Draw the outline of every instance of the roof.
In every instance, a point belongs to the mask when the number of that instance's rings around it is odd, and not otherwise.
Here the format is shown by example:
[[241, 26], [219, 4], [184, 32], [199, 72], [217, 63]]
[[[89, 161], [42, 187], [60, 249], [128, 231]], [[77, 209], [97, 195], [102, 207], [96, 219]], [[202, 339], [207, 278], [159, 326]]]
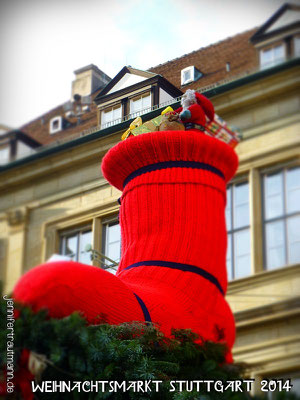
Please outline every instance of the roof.
[[[255, 47], [249, 42], [250, 37], [257, 31], [257, 27], [253, 29], [226, 39], [217, 43], [192, 52], [183, 56], [151, 68], [147, 71], [138, 70], [129, 66], [122, 68], [120, 72], [110, 81], [106, 87], [98, 90], [91, 95], [90, 111], [83, 114], [79, 119], [75, 117], [67, 118], [64, 116], [66, 111], [63, 104], [53, 109], [34, 120], [20, 127], [20, 130], [24, 132], [37, 141], [44, 145], [56, 142], [60, 142], [73, 139], [97, 126], [97, 108], [94, 100], [100, 98], [109, 92], [114, 85], [127, 73], [139, 75], [147, 79], [160, 75], [180, 90], [184, 91], [188, 88], [195, 89], [203, 88], [210, 85], [226, 80], [233, 80], [254, 70], [257, 68], [257, 59]], [[180, 72], [183, 68], [193, 65], [204, 74], [200, 79], [185, 86], [181, 86], [181, 76]], [[49, 132], [49, 124], [52, 117], [63, 116], [67, 121], [67, 127], [63, 130], [51, 135]], [[226, 63], [230, 64], [230, 71], [226, 71]]]
[[120, 71], [107, 85], [103, 88], [95, 98], [96, 102], [101, 96], [108, 94], [108, 93], [126, 74], [130, 74], [139, 76], [143, 78], [148, 79], [153, 77], [157, 75], [158, 74], [133, 68], [129, 66], [124, 66]]
[[[44, 145], [54, 142], [59, 142], [68, 138], [72, 139], [76, 136], [80, 136], [80, 133], [93, 127], [97, 126], [97, 110], [96, 106], [93, 102], [89, 105], [90, 111], [80, 116], [80, 120], [76, 117], [70, 117], [66, 118], [65, 115], [66, 111], [63, 104], [60, 105], [51, 110], [32, 121], [22, 126], [20, 130], [24, 132], [37, 141]], [[62, 116], [70, 124], [67, 128], [61, 131], [51, 135], [49, 132], [49, 125], [51, 119], [58, 116]], [[99, 90], [90, 96], [92, 101]]]
[[107, 104], [107, 102], [110, 102], [115, 99], [119, 99], [120, 97], [125, 98], [133, 93], [139, 90], [143, 90], [150, 86], [152, 87], [157, 86], [162, 89], [174, 98], [176, 98], [182, 95], [182, 91], [172, 84], [162, 76], [157, 74], [151, 74], [150, 78], [143, 77], [142, 79], [137, 81], [133, 80], [131, 82], [125, 77], [125, 82], [121, 79], [117, 82], [115, 86], [111, 87], [111, 88], [107, 94], [101, 94], [104, 92], [100, 92], [95, 100], [94, 100], [101, 110], [103, 104]]
[[[271, 36], [277, 33], [286, 28], [286, 25], [278, 26], [270, 32], [267, 31], [274, 25], [275, 26], [276, 21], [278, 21], [282, 16], [284, 14], [288, 11], [300, 12], [300, 6], [295, 4], [285, 3], [258, 29], [250, 39], [251, 43], [256, 43], [267, 36]], [[299, 17], [297, 18], [295, 14], [295, 21], [285, 21], [289, 26], [291, 28], [295, 26], [299, 26], [300, 22]]]
[[[195, 89], [195, 90], [226, 79], [230, 79], [243, 73], [247, 73], [257, 68], [257, 57], [255, 48], [249, 41], [250, 37], [257, 31], [257, 27], [206, 47], [200, 49], [173, 60], [149, 69], [149, 71], [160, 74], [178, 88], [185, 90], [185, 88]], [[203, 75], [200, 79], [186, 86], [181, 86], [181, 76], [180, 71], [189, 66], [195, 66]], [[229, 63], [230, 71], [226, 70], [226, 63]]]
[[5, 141], [14, 140], [19, 140], [27, 144], [31, 147], [35, 148], [40, 146], [40, 143], [29, 136], [23, 132], [19, 130], [11, 130], [5, 133], [0, 136], [0, 143]]
[[[57, 145], [53, 145], [41, 147], [38, 152], [27, 157], [19, 159], [0, 167], [0, 173], [7, 171], [53, 154], [56, 154], [63, 151], [69, 150], [79, 145], [91, 142], [100, 138], [108, 136], [116, 133], [116, 129], [120, 132], [126, 130], [134, 118], [124, 121], [117, 125], [108, 127], [104, 129], [95, 129], [86, 135], [79, 135]], [[288, 69], [298, 67], [300, 62], [300, 57], [292, 59], [284, 63], [278, 64], [269, 68], [257, 71], [254, 73], [232, 81], [231, 82], [222, 84], [204, 92], [205, 96], [210, 97], [220, 94], [253, 82], [256, 82], [266, 77], [272, 76], [278, 73], [280, 73]], [[157, 108], [144, 115], [147, 121], [161, 114], [161, 109]], [[179, 101], [171, 105], [176, 109], [181, 105]]]

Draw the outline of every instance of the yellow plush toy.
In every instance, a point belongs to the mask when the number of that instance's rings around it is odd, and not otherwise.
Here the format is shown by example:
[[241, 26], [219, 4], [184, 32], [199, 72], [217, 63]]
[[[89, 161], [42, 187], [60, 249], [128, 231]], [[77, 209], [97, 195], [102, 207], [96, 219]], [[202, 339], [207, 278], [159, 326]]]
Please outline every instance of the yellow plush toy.
[[127, 139], [130, 134], [136, 135], [132, 132], [135, 128], [136, 128], [142, 125], [142, 121], [141, 117], [137, 117], [130, 125], [129, 127], [124, 133], [121, 138], [123, 140]]

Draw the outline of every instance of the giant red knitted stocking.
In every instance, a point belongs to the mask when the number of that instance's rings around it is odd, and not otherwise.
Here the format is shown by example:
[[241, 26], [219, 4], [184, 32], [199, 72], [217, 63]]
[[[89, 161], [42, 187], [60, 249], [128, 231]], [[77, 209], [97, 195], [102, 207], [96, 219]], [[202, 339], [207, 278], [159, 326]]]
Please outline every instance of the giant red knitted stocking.
[[191, 328], [205, 338], [215, 341], [225, 339], [231, 348], [234, 341], [234, 320], [230, 309], [224, 298], [227, 286], [226, 261], [226, 230], [225, 221], [226, 183], [233, 175], [237, 167], [237, 156], [227, 144], [195, 131], [174, 131], [144, 134], [121, 143], [109, 151], [103, 161], [103, 173], [110, 183], [123, 191], [121, 201], [120, 220], [122, 232], [122, 257], [118, 273], [119, 278], [141, 298], [146, 306], [152, 321], [160, 323], [162, 329], [168, 332], [171, 327], [182, 328]]
[[89, 321], [94, 321], [97, 314], [105, 315], [108, 322], [115, 323], [136, 320], [145, 320], [157, 323], [166, 334], [170, 334], [171, 328], [190, 328], [199, 334], [202, 338], [215, 341], [226, 341], [230, 349], [233, 345], [235, 333], [234, 320], [230, 309], [224, 297], [227, 286], [225, 259], [226, 251], [226, 229], [225, 222], [226, 184], [236, 171], [237, 159], [235, 152], [226, 144], [196, 131], [191, 130], [148, 133], [128, 139], [111, 149], [103, 160], [102, 168], [104, 175], [112, 185], [123, 191], [121, 201], [120, 218], [122, 237], [122, 256], [117, 276], [113, 276], [102, 270], [70, 262], [50, 263], [29, 271], [20, 281], [14, 291], [15, 297], [35, 308], [48, 307], [52, 316], [63, 316], [75, 310], [81, 311]]

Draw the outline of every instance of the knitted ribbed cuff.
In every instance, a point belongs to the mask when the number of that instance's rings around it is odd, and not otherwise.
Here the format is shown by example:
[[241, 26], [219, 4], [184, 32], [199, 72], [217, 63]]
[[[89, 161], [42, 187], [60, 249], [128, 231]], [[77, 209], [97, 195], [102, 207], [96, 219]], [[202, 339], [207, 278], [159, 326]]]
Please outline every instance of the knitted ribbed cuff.
[[[155, 171], [155, 164], [159, 164], [160, 168], [176, 167], [176, 162], [179, 167], [197, 168], [211, 171], [224, 179], [225, 183], [231, 179], [237, 169], [238, 163], [237, 157], [233, 149], [223, 142], [217, 139], [208, 136], [198, 131], [191, 130], [189, 131], [161, 131], [143, 134], [135, 137], [131, 137], [110, 149], [103, 159], [102, 166], [103, 175], [111, 184], [120, 190], [123, 190], [127, 183], [140, 174]], [[187, 162], [185, 165], [179, 165], [180, 161]]]

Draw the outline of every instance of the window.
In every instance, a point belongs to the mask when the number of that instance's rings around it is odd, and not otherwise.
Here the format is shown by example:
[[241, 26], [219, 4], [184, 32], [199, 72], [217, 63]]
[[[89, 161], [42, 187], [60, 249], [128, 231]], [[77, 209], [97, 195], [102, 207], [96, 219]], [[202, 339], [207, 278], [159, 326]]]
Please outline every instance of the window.
[[59, 116], [52, 118], [50, 121], [50, 134], [53, 134], [62, 130], [63, 126], [63, 121], [61, 116]]
[[273, 66], [284, 61], [286, 57], [285, 56], [285, 48], [283, 44], [279, 44], [281, 45], [274, 46], [274, 47], [263, 50], [260, 51], [260, 64], [261, 68], [265, 68]]
[[300, 167], [281, 170], [271, 174], [264, 174], [263, 179], [264, 213], [265, 256], [265, 263], [268, 270], [278, 268], [288, 264], [292, 264], [300, 262]]
[[[119, 264], [121, 254], [121, 238], [120, 225], [117, 221], [108, 222], [103, 225], [103, 252], [105, 256]], [[104, 260], [106, 266], [112, 266], [113, 264], [107, 259]], [[108, 268], [107, 270], [114, 273], [116, 272], [116, 268]]]
[[190, 66], [181, 70], [181, 85], [185, 85], [192, 82], [197, 80], [204, 75], [194, 66]]
[[193, 70], [190, 68], [183, 70], [182, 73], [182, 84], [185, 84], [189, 82], [193, 81]]
[[150, 111], [151, 109], [151, 96], [148, 92], [148, 94], [143, 95], [130, 100], [130, 113], [132, 116], [132, 117], [140, 115], [142, 111], [143, 112]]
[[250, 236], [249, 207], [249, 186], [248, 182], [238, 184], [230, 185], [227, 190], [227, 196], [226, 219], [228, 239], [227, 256], [226, 260], [227, 264], [228, 279], [230, 280], [247, 276], [251, 274]]
[[120, 123], [122, 118], [122, 108], [120, 104], [119, 106], [113, 107], [107, 110], [102, 111], [101, 116], [101, 126], [103, 127], [107, 127]]
[[1, 147], [0, 150], [0, 165], [4, 165], [8, 163], [10, 160], [10, 147], [8, 146], [4, 147]]
[[298, 36], [296, 37], [294, 37], [294, 57], [299, 57], [300, 55], [300, 37]]
[[52, 126], [53, 130], [58, 130], [59, 128], [59, 120], [58, 119], [54, 119], [56, 120], [52, 121]]
[[61, 248], [61, 254], [71, 257], [73, 261], [77, 261], [82, 263], [91, 265], [92, 263], [91, 257], [91, 253], [85, 250], [87, 246], [92, 244], [92, 232], [90, 226], [79, 229], [70, 231], [65, 233], [61, 234], [60, 238]]

